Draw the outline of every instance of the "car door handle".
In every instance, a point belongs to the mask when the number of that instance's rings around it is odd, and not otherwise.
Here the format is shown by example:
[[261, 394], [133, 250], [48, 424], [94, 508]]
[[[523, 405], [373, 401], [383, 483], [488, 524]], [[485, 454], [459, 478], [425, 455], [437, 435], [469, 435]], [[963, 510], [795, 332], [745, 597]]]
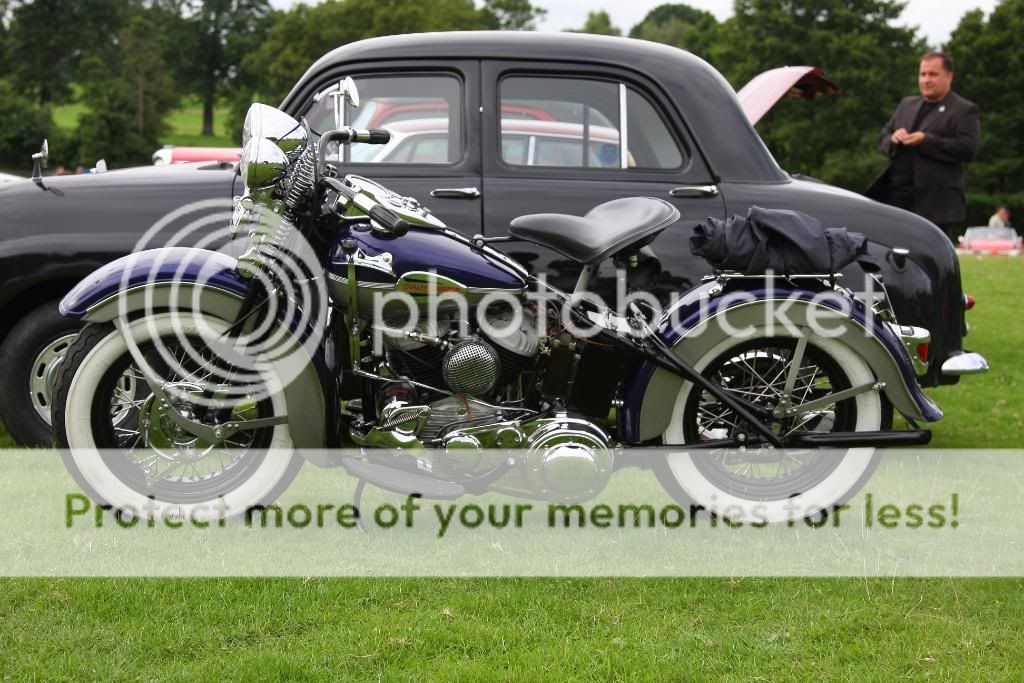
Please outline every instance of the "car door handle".
[[430, 196], [437, 198], [472, 199], [480, 198], [481, 193], [477, 187], [464, 187], [462, 188], [438, 188], [431, 191]]
[[670, 191], [670, 195], [674, 197], [689, 198], [708, 198], [718, 196], [719, 190], [716, 185], [696, 185], [694, 186], [682, 186], [674, 188]]

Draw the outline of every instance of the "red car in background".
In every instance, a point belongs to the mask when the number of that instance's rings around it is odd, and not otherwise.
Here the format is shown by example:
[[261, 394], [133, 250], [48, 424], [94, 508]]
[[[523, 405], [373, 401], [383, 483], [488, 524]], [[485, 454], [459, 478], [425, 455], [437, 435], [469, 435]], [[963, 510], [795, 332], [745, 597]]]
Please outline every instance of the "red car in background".
[[1019, 254], [1022, 248], [1022, 238], [1014, 228], [980, 227], [971, 227], [966, 230], [965, 234], [959, 237], [958, 250], [966, 253], [981, 254], [1003, 254], [1015, 256]]

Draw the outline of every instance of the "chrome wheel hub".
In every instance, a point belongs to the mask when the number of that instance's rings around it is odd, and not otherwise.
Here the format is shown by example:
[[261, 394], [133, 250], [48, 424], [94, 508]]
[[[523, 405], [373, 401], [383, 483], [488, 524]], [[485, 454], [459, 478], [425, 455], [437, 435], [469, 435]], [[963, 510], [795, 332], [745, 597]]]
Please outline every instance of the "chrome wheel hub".
[[60, 364], [70, 345], [76, 337], [76, 333], [71, 333], [55, 339], [42, 349], [31, 363], [29, 381], [29, 391], [31, 402], [37, 414], [48, 426], [51, 422], [50, 413], [53, 387], [56, 379], [56, 374]]

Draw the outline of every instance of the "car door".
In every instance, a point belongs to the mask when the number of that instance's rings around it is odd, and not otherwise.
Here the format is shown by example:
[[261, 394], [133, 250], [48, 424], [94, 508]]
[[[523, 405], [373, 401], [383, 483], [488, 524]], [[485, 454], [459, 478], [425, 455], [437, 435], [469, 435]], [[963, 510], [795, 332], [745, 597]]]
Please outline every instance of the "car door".
[[[333, 151], [333, 160], [343, 172], [367, 176], [404, 195], [414, 197], [450, 226], [470, 234], [482, 232], [479, 93], [479, 66], [477, 61], [441, 61], [420, 60], [415, 62], [393, 61], [365, 65], [353, 64], [329, 71], [314, 79], [301, 97], [300, 115], [305, 116], [315, 131], [322, 132], [335, 127], [340, 120], [346, 125], [362, 128], [384, 128], [392, 132], [392, 140], [387, 146], [351, 145], [342, 150], [343, 158]], [[339, 98], [328, 95], [317, 98], [317, 94], [338, 83], [347, 75], [355, 80], [361, 102], [358, 109], [346, 103], [341, 113], [334, 110]]]
[[[679, 114], [654, 83], [625, 70], [579, 64], [494, 61], [482, 63], [484, 226], [488, 236], [505, 234], [512, 219], [520, 214], [550, 212], [582, 215], [598, 204], [621, 197], [650, 196], [668, 200], [680, 210], [683, 219], [665, 231], [652, 245], [664, 267], [659, 293], [686, 288], [704, 272], [689, 253], [688, 239], [694, 225], [708, 216], [724, 217], [724, 203], [711, 173], [690, 137]], [[505, 250], [537, 273], [545, 273], [559, 288], [571, 288], [578, 274], [579, 266], [550, 251], [533, 245], [510, 243]], [[606, 263], [599, 279], [606, 287], [613, 272]]]

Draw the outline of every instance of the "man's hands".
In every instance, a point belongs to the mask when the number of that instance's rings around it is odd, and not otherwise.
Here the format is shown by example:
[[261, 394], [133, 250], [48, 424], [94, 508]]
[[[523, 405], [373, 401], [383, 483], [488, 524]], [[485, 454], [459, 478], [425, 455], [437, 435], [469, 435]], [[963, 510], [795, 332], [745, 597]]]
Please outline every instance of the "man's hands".
[[908, 132], [905, 128], [900, 128], [893, 133], [890, 140], [895, 144], [911, 147], [918, 146], [925, 138], [925, 133], [920, 131], [912, 133]]

